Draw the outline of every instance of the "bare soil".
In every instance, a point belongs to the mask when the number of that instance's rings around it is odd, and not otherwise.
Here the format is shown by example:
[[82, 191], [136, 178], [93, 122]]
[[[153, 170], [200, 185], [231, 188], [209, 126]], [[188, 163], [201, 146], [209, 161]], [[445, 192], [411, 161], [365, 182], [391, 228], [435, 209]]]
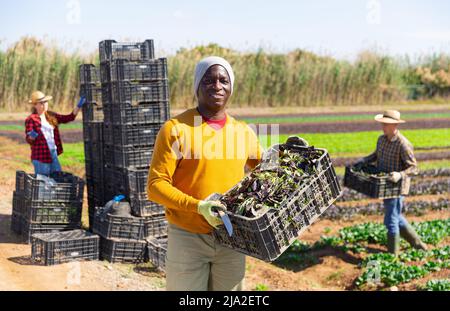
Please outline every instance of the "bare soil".
[[[31, 171], [29, 160], [29, 147], [25, 144], [19, 144], [5, 137], [0, 137], [0, 198], [0, 290], [51, 290], [62, 291], [95, 290], [165, 290], [165, 275], [156, 271], [150, 264], [133, 265], [123, 264], [111, 264], [104, 261], [81, 262], [47, 267], [34, 264], [31, 260], [31, 246], [20, 243], [17, 236], [10, 232], [10, 218], [12, 207], [12, 195], [15, 185], [15, 170]], [[252, 290], [263, 285], [272, 290], [354, 290], [353, 281], [362, 273], [357, 264], [359, 260], [358, 256], [333, 249], [323, 249], [306, 255], [305, 260], [301, 263], [286, 265], [265, 262], [252, 258], [247, 258], [246, 288]], [[348, 221], [334, 221], [323, 219], [314, 224], [299, 238], [304, 241], [312, 243], [320, 239], [323, 234], [336, 234], [339, 229], [347, 226], [370, 221], [382, 222], [382, 216], [360, 216]], [[421, 221], [435, 219], [445, 219], [450, 217], [450, 211], [433, 211], [421, 216], [408, 216], [409, 221]], [[399, 287], [400, 290], [417, 290], [415, 282]], [[83, 166], [66, 168], [83, 177]], [[84, 220], [88, 211], [84, 210]], [[88, 209], [85, 201], [84, 208]], [[384, 249], [379, 246], [379, 251]]]

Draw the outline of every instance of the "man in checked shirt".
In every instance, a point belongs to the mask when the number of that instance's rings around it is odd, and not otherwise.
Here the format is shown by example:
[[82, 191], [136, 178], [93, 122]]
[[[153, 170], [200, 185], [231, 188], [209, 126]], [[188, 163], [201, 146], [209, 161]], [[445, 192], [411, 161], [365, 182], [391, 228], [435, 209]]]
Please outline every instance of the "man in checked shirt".
[[402, 214], [403, 200], [403, 196], [409, 194], [410, 182], [410, 175], [416, 174], [417, 170], [417, 162], [414, 155], [412, 145], [398, 130], [398, 125], [406, 122], [400, 119], [400, 112], [393, 110], [389, 110], [380, 115], [375, 116], [375, 120], [381, 123], [384, 134], [379, 137], [377, 144], [376, 151], [368, 156], [359, 160], [355, 165], [369, 163], [376, 163], [377, 168], [383, 172], [389, 173], [389, 180], [395, 183], [399, 182], [403, 180], [400, 197], [384, 200], [385, 212], [384, 223], [388, 232], [387, 239], [389, 252], [397, 255], [399, 251], [400, 236], [410, 243], [413, 248], [427, 250], [427, 245], [423, 243], [418, 235]]

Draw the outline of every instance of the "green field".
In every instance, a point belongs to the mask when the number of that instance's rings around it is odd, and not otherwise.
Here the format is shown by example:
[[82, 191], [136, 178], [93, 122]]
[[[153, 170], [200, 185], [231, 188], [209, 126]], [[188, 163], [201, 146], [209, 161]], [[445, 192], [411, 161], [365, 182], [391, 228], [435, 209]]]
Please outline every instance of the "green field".
[[[9, 124], [5, 125], [0, 125], [0, 130], [3, 131], [24, 131], [25, 129], [25, 125], [23, 124]], [[58, 127], [63, 130], [69, 130], [82, 129], [82, 123], [79, 123], [78, 122], [74, 123], [62, 124]]]
[[[370, 132], [338, 133], [314, 134], [300, 134], [298, 135], [308, 140], [310, 144], [320, 148], [326, 148], [332, 157], [354, 157], [367, 155], [375, 150], [377, 139], [382, 132], [377, 131]], [[445, 147], [449, 145], [450, 129], [431, 129], [425, 130], [422, 129], [418, 130], [407, 130], [401, 131], [413, 144], [416, 147]], [[83, 142], [77, 143], [68, 143], [64, 145], [64, 152], [60, 159], [62, 166], [84, 165], [84, 151]], [[436, 166], [436, 161], [432, 161], [427, 164], [427, 168], [444, 167], [449, 167], [450, 161], [438, 161], [440, 164]], [[265, 136], [261, 136], [260, 141], [264, 148], [272, 144]], [[289, 135], [280, 135], [280, 142], [284, 142]], [[424, 169], [422, 164], [420, 168]]]
[[[374, 114], [360, 114], [356, 115], [331, 115], [313, 116], [291, 117], [287, 116], [281, 117], [261, 117], [242, 118], [240, 119], [250, 124], [268, 124], [291, 123], [304, 123], [327, 122], [352, 121], [370, 121], [374, 119]], [[406, 113], [402, 114], [402, 118], [406, 120], [422, 119], [445, 118], [449, 118], [450, 123], [450, 112], [448, 113]], [[299, 113], [301, 113], [301, 109], [299, 109]]]
[[[374, 151], [376, 146], [377, 138], [381, 135], [382, 131], [370, 131], [366, 132], [338, 133], [297, 134], [306, 139], [312, 145], [319, 148], [323, 148], [327, 149], [332, 157], [344, 157], [365, 155]], [[419, 129], [415, 130], [402, 130], [401, 133], [407, 137], [415, 147], [445, 147], [449, 145], [450, 129]], [[263, 147], [267, 148], [271, 143], [267, 136], [260, 136], [260, 140]], [[280, 135], [279, 141], [284, 142], [290, 135]]]

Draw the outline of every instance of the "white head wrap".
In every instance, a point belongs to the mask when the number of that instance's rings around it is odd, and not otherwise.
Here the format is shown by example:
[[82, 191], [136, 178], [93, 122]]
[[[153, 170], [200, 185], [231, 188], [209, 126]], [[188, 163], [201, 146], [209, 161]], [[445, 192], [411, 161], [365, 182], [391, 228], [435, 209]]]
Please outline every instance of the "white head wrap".
[[215, 65], [219, 65], [225, 68], [229, 76], [231, 85], [231, 95], [233, 92], [234, 79], [235, 79], [233, 70], [230, 64], [224, 59], [220, 57], [215, 56], [211, 56], [203, 59], [197, 64], [195, 69], [194, 84], [194, 93], [196, 98], [198, 98], [198, 89], [201, 81], [203, 77], [209, 68]]

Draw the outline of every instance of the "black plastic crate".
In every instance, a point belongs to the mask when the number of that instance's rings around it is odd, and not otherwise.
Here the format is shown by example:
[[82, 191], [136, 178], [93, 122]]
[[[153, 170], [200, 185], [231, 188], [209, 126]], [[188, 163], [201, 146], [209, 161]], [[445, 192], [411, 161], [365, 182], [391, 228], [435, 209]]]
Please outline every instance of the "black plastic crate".
[[102, 122], [92, 122], [90, 123], [83, 123], [83, 137], [85, 144], [92, 143], [98, 143], [102, 144], [103, 142], [103, 138], [104, 126]]
[[73, 202], [82, 200], [84, 188], [84, 181], [78, 177], [66, 172], [56, 172], [51, 174], [50, 177], [56, 183], [41, 180], [42, 176], [38, 176], [34, 174], [28, 174], [22, 171], [16, 171], [16, 192], [20, 195], [27, 199], [35, 201]]
[[[231, 212], [227, 212], [234, 229], [233, 236], [229, 237], [223, 225], [214, 231], [214, 236], [222, 245], [256, 258], [268, 261], [272, 261], [279, 257], [296, 239], [304, 231], [340, 196], [341, 192], [336, 175], [327, 151], [323, 149], [313, 149], [322, 152], [321, 158], [316, 160], [316, 167], [317, 175], [284, 200], [278, 209], [271, 209], [259, 217], [250, 218], [235, 214]], [[311, 148], [296, 147], [292, 148], [282, 144], [282, 148], [288, 148], [299, 153], [310, 152]], [[220, 195], [209, 199], [217, 200]]]
[[79, 77], [80, 85], [87, 84], [95, 83], [96, 84], [100, 82], [100, 77], [99, 70], [95, 65], [91, 64], [83, 64], [79, 66]]
[[375, 175], [367, 175], [357, 171], [353, 171], [352, 167], [347, 166], [345, 170], [344, 182], [344, 186], [366, 195], [372, 198], [386, 199], [389, 198], [395, 198], [400, 196], [404, 180], [403, 179], [396, 183], [389, 181], [387, 176], [379, 177]]
[[130, 240], [120, 239], [111, 239], [101, 238], [101, 258], [110, 262], [115, 263], [117, 262], [134, 263], [145, 261], [146, 243], [145, 241]]
[[137, 193], [146, 193], [147, 191], [147, 182], [149, 170], [147, 169], [143, 169], [139, 170], [135, 169], [129, 169], [127, 170], [128, 182], [128, 187], [130, 191], [130, 192]]
[[89, 232], [82, 230], [73, 230], [64, 232], [40, 234], [34, 234], [32, 237], [32, 261], [43, 264], [47, 266], [52, 265], [75, 261], [86, 260], [99, 260], [99, 237]]
[[153, 147], [122, 146], [104, 145], [104, 153], [105, 163], [114, 166], [124, 168], [136, 168], [149, 167], [152, 158], [153, 152]]
[[47, 224], [33, 223], [26, 220], [26, 219], [22, 218], [21, 231], [21, 235], [24, 242], [30, 244], [32, 235], [40, 233], [53, 233], [73, 230], [77, 229], [81, 229], [81, 223], [75, 224], [77, 223], [67, 224]]
[[162, 123], [170, 119], [170, 111], [169, 102], [157, 102], [153, 103], [142, 103], [136, 106], [126, 103], [122, 104], [116, 103], [113, 105], [104, 106], [105, 117], [104, 121], [111, 124], [120, 125], [134, 124], [136, 125], [141, 124]]
[[80, 96], [84, 96], [86, 98], [86, 102], [85, 105], [96, 105], [96, 107], [102, 107], [103, 105], [102, 87], [101, 84], [82, 84], [84, 85], [80, 85]]
[[86, 172], [91, 172], [92, 170], [92, 165], [99, 166], [101, 167], [103, 164], [103, 144], [98, 142], [86, 142], [84, 145], [85, 154], [85, 158]]
[[114, 40], [104, 40], [99, 43], [99, 48], [100, 60], [102, 63], [108, 61], [112, 61], [118, 59], [122, 59], [130, 61], [134, 61], [147, 60], [154, 59], [154, 44], [153, 40], [146, 40], [143, 42], [118, 42]]
[[92, 122], [103, 122], [104, 120], [104, 116], [103, 107], [97, 105], [93, 103], [85, 103], [82, 108], [83, 123]]
[[88, 195], [88, 210], [89, 226], [89, 230], [93, 232], [94, 221], [95, 215], [97, 208], [98, 208], [105, 205], [105, 203], [104, 196], [100, 197], [101, 196]]
[[[104, 175], [104, 169], [103, 164], [99, 161], [90, 161], [86, 160], [85, 162], [86, 170], [86, 181], [88, 180], [92, 182], [97, 182], [102, 183]], [[102, 159], [102, 156], [98, 158]]]
[[113, 82], [102, 85], [102, 92], [110, 104], [119, 103], [127, 103], [136, 106], [142, 103], [161, 102], [165, 102], [169, 101], [169, 88], [167, 80], [159, 80], [161, 81], [147, 82], [131, 82], [127, 81], [117, 82]]
[[160, 215], [145, 217], [144, 226], [144, 235], [146, 238], [151, 237], [160, 237], [167, 236], [168, 228], [168, 222], [164, 214], [160, 214]]
[[141, 61], [128, 61], [123, 59], [110, 62], [101, 63], [101, 71], [102, 81], [108, 81], [112, 82], [121, 81], [132, 81], [130, 82], [139, 81], [139, 82], [148, 81], [163, 80], [168, 78], [167, 73], [167, 58], [156, 59]]
[[167, 253], [167, 244], [168, 240], [167, 236], [168, 235], [157, 238], [147, 238], [147, 255], [150, 262], [156, 267], [163, 271], [165, 271], [165, 261]]
[[22, 225], [23, 221], [22, 219], [22, 215], [13, 213], [11, 216], [11, 221], [10, 228], [12, 232], [18, 235], [20, 235], [22, 232]]
[[159, 215], [165, 212], [165, 208], [161, 205], [151, 201], [139, 199], [138, 198], [130, 197], [130, 203], [133, 216], [142, 217], [158, 215]]
[[113, 145], [118, 146], [152, 146], [155, 144], [156, 138], [160, 129], [162, 125], [161, 123], [154, 123], [156, 124], [134, 125], [118, 125], [104, 124], [104, 140], [105, 144]]
[[99, 234], [101, 237], [111, 239], [115, 238], [117, 239], [140, 240], [144, 239], [144, 229], [145, 219], [136, 217], [127, 217], [111, 215], [106, 213], [103, 208], [98, 208], [95, 214], [94, 221], [93, 232]]
[[27, 221], [32, 222], [43, 224], [70, 224], [74, 223], [76, 224], [81, 222], [82, 206], [82, 202], [80, 201], [72, 202], [68, 203], [60, 202], [37, 202], [29, 200], [21, 200], [20, 203], [23, 204], [23, 209], [24, 211], [23, 216]]
[[24, 210], [24, 204], [22, 203], [24, 200], [24, 199], [20, 194], [15, 191], [13, 193], [12, 212], [13, 215], [23, 215], [25, 211]]

